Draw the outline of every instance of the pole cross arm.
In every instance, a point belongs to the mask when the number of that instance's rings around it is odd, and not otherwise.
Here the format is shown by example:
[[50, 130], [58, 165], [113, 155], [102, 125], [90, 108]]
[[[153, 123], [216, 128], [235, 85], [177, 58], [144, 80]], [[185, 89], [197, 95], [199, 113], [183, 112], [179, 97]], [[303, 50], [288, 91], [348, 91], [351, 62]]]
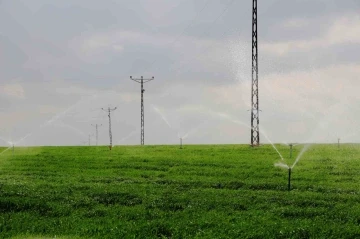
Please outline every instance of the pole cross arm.
[[109, 111], [113, 111], [117, 109], [117, 107], [112, 108], [111, 110], [110, 106], [108, 109], [100, 108], [103, 110], [108, 112]]
[[143, 77], [139, 78], [134, 78], [131, 76], [130, 75], [130, 79], [139, 83], [145, 83], [149, 81], [154, 80], [154, 77], [145, 79]]

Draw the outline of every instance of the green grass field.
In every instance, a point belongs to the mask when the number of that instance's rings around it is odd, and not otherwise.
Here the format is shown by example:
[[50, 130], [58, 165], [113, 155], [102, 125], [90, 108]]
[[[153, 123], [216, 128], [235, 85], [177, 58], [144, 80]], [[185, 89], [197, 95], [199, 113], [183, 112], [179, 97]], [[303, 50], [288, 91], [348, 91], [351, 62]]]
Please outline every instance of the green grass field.
[[[337, 145], [314, 145], [309, 148], [292, 171], [292, 191], [287, 191], [287, 170], [273, 166], [279, 161], [279, 156], [269, 144], [254, 149], [246, 145], [186, 145], [183, 150], [176, 146], [117, 146], [110, 152], [107, 147], [50, 147], [16, 148], [14, 154], [9, 150], [0, 155], [0, 238], [185, 238], [360, 238], [360, 145], [344, 145], [338, 149]], [[284, 157], [289, 158], [289, 147], [277, 145]], [[303, 146], [295, 146], [292, 160], [285, 159], [290, 164]], [[6, 149], [0, 147], [0, 152]]]

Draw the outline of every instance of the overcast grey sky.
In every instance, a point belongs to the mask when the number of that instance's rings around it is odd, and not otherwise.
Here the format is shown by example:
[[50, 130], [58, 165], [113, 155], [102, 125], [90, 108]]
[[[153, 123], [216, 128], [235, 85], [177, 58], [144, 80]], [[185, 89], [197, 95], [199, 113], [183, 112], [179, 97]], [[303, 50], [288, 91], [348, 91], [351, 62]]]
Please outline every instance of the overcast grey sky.
[[[145, 84], [145, 144], [179, 144], [179, 137], [184, 137], [184, 144], [250, 143], [250, 93], [251, 71], [251, 36], [252, 0], [246, 0], [68, 0], [55, 1], [39, 0], [0, 0], [0, 145], [7, 145], [7, 141], [17, 141], [19, 145], [79, 145], [87, 143], [88, 135], [96, 133], [91, 124], [103, 124], [99, 129], [99, 144], [109, 144], [107, 114], [100, 108], [119, 107], [112, 115], [113, 144], [140, 144], [140, 85], [128, 77], [155, 77], [154, 81]], [[338, 137], [344, 142], [360, 142], [359, 132], [360, 40], [360, 0], [258, 0], [259, 73], [259, 92], [261, 143], [276, 142], [315, 142], [336, 143]], [[95, 137], [91, 136], [91, 143], [95, 144]]]

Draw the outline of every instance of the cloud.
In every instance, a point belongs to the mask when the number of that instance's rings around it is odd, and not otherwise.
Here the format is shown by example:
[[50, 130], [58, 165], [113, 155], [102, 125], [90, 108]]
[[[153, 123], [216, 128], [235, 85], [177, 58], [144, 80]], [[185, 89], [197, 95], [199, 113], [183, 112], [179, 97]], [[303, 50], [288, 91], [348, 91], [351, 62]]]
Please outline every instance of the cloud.
[[[108, 143], [107, 113], [100, 109], [110, 106], [119, 108], [113, 112], [113, 130], [115, 142], [140, 127], [140, 86], [130, 80], [129, 76], [155, 77], [155, 81], [145, 85], [146, 143], [168, 143], [173, 138], [178, 143], [175, 132], [159, 116], [159, 111], [150, 108], [152, 103], [165, 114], [169, 124], [178, 130], [188, 131], [206, 119], [211, 119], [212, 127], [204, 126], [187, 140], [200, 143], [247, 142], [249, 138], [249, 131], [241, 122], [250, 123], [251, 59], [251, 1], [237, 1], [216, 21], [219, 15], [230, 1], [156, 1], [100, 2], [91, 0], [62, 1], [51, 3], [41, 0], [34, 3], [5, 1], [0, 16], [0, 24], [3, 35], [0, 47], [5, 55], [0, 87], [1, 107], [7, 107], [1, 113], [4, 129], [15, 127], [19, 138], [50, 119], [52, 123], [62, 122], [86, 132], [93, 131], [89, 123], [103, 123], [101, 141]], [[357, 117], [360, 113], [357, 109], [358, 93], [359, 57], [356, 53], [360, 45], [359, 19], [354, 0], [347, 0], [337, 3], [324, 0], [304, 1], [269, 0], [259, 4], [259, 63], [260, 109], [260, 128], [265, 129], [272, 141], [308, 139], [317, 128], [318, 136], [327, 137], [329, 129], [343, 134], [358, 128]], [[47, 144], [55, 137], [51, 133], [39, 138], [38, 144]], [[73, 137], [63, 134], [55, 139], [60, 144]], [[139, 144], [137, 135], [129, 139]], [[7, 80], [20, 77], [22, 81]], [[122, 143], [130, 142], [127, 138]]]
[[103, 51], [111, 49], [115, 49], [115, 48], [120, 46], [122, 50], [124, 47], [118, 42], [122, 40], [123, 39], [113, 39], [112, 36], [102, 35], [94, 35], [84, 40], [80, 49], [81, 49], [83, 53], [88, 54], [95, 53], [99, 51]]
[[4, 94], [10, 97], [10, 98], [21, 99], [25, 99], [25, 92], [21, 84], [15, 83], [11, 83], [13, 84], [7, 84], [3, 85], [0, 89], [1, 94]]
[[122, 45], [116, 44], [112, 46], [113, 48], [116, 52], [120, 52], [124, 50], [124, 47]]
[[[295, 135], [304, 139], [315, 140], [320, 140], [320, 136], [329, 133], [329, 130], [343, 134], [347, 132], [352, 132], [352, 128], [357, 127], [357, 116], [360, 112], [353, 103], [359, 101], [360, 97], [358, 94], [360, 83], [357, 79], [360, 72], [360, 64], [349, 64], [345, 65], [335, 65], [316, 69], [283, 73], [279, 72], [262, 76], [259, 82], [260, 93], [259, 104], [262, 111], [260, 115], [261, 128], [267, 130], [270, 138], [276, 140], [280, 140], [280, 137], [285, 137]], [[215, 102], [224, 107], [223, 111], [227, 108], [229, 112], [243, 117], [245, 114], [241, 112], [246, 110], [246, 106], [250, 107], [250, 93], [251, 83], [242, 81], [235, 84], [207, 88], [208, 94], [212, 95]], [[314, 130], [320, 131], [318, 135], [314, 134], [311, 139], [309, 138]]]
[[56, 107], [52, 105], [44, 104], [46, 105], [41, 105], [37, 106], [37, 112], [41, 113], [39, 114], [49, 115], [53, 115], [57, 113], [62, 109], [58, 107]]
[[[327, 48], [333, 45], [347, 44], [351, 43], [360, 44], [360, 17], [357, 13], [356, 15], [352, 15], [342, 16], [335, 19], [331, 24], [329, 28], [326, 33], [319, 37], [313, 39], [295, 40], [280, 42], [267, 42], [259, 44], [260, 51], [264, 51], [267, 53], [273, 54], [279, 56], [284, 56], [290, 52], [297, 51], [304, 51], [308, 52], [316, 48]], [[296, 19], [292, 19], [282, 24], [284, 25], [284, 31], [287, 28], [294, 28], [303, 27], [305, 32], [305, 28], [308, 27], [308, 23], [306, 20]]]
[[311, 22], [309, 19], [299, 18], [292, 18], [294, 19], [290, 19], [282, 23], [282, 27], [285, 28], [291, 29], [296, 28], [303, 28], [309, 26]]
[[109, 101], [110, 102], [116, 101], [117, 102], [127, 103], [139, 100], [139, 94], [131, 92], [121, 91], [121, 89], [106, 90], [93, 88], [84, 86], [71, 86], [65, 87], [63, 82], [57, 82], [58, 87], [55, 87], [55, 92], [61, 95], [59, 97], [65, 95], [69, 96], [70, 95], [74, 97], [81, 98], [92, 96], [96, 101], [95, 105], [97, 105], [100, 109], [103, 105], [107, 105]]
[[217, 44], [221, 45], [221, 41], [214, 40], [183, 35], [180, 40], [176, 41], [177, 37], [176, 35], [162, 33], [156, 34], [151, 34], [146, 32], [123, 30], [119, 29], [115, 30], [114, 29], [109, 31], [102, 31], [85, 34], [74, 38], [71, 42], [74, 50], [80, 49], [79, 53], [90, 54], [98, 51], [103, 52], [109, 49], [119, 48], [122, 50], [126, 49], [127, 45], [135, 46], [144, 45], [151, 47], [156, 47], [167, 48], [172, 47], [176, 51], [183, 52], [185, 47], [190, 47], [195, 49], [205, 47], [213, 46]]
[[80, 96], [89, 95], [93, 95], [97, 93], [99, 91], [97, 90], [84, 87], [76, 86], [71, 86], [67, 87], [61, 86], [60, 87], [56, 87], [55, 90], [58, 93], [64, 95], [76, 95]]

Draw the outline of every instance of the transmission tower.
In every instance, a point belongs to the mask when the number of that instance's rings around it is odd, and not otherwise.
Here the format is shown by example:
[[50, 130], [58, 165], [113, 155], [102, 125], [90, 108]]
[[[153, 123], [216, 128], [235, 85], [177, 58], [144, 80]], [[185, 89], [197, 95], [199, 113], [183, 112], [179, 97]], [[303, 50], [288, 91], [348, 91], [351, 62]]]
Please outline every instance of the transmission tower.
[[102, 126], [102, 124], [98, 125], [99, 124], [92, 125], [94, 124], [90, 124], [96, 128], [96, 147], [98, 144], [98, 127]]
[[131, 76], [130, 75], [130, 79], [137, 82], [141, 84], [141, 145], [144, 145], [144, 107], [143, 94], [145, 90], [143, 88], [143, 84], [149, 81], [154, 80], [154, 77], [153, 77], [149, 79], [144, 79], [142, 75], [140, 79], [131, 78], [133, 77]]
[[258, 52], [257, 29], [257, 0], [253, 0], [252, 15], [252, 74], [251, 97], [251, 146], [259, 146], [260, 142], [259, 125], [259, 103], [258, 80]]
[[90, 147], [91, 143], [91, 134], [89, 134], [88, 139], [88, 144]]
[[109, 122], [109, 133], [110, 143], [109, 148], [111, 151], [112, 147], [112, 139], [111, 124], [111, 111], [113, 111], [117, 109], [117, 107], [111, 109], [109, 106], [108, 109], [100, 108], [103, 110], [107, 112], [108, 112]]

